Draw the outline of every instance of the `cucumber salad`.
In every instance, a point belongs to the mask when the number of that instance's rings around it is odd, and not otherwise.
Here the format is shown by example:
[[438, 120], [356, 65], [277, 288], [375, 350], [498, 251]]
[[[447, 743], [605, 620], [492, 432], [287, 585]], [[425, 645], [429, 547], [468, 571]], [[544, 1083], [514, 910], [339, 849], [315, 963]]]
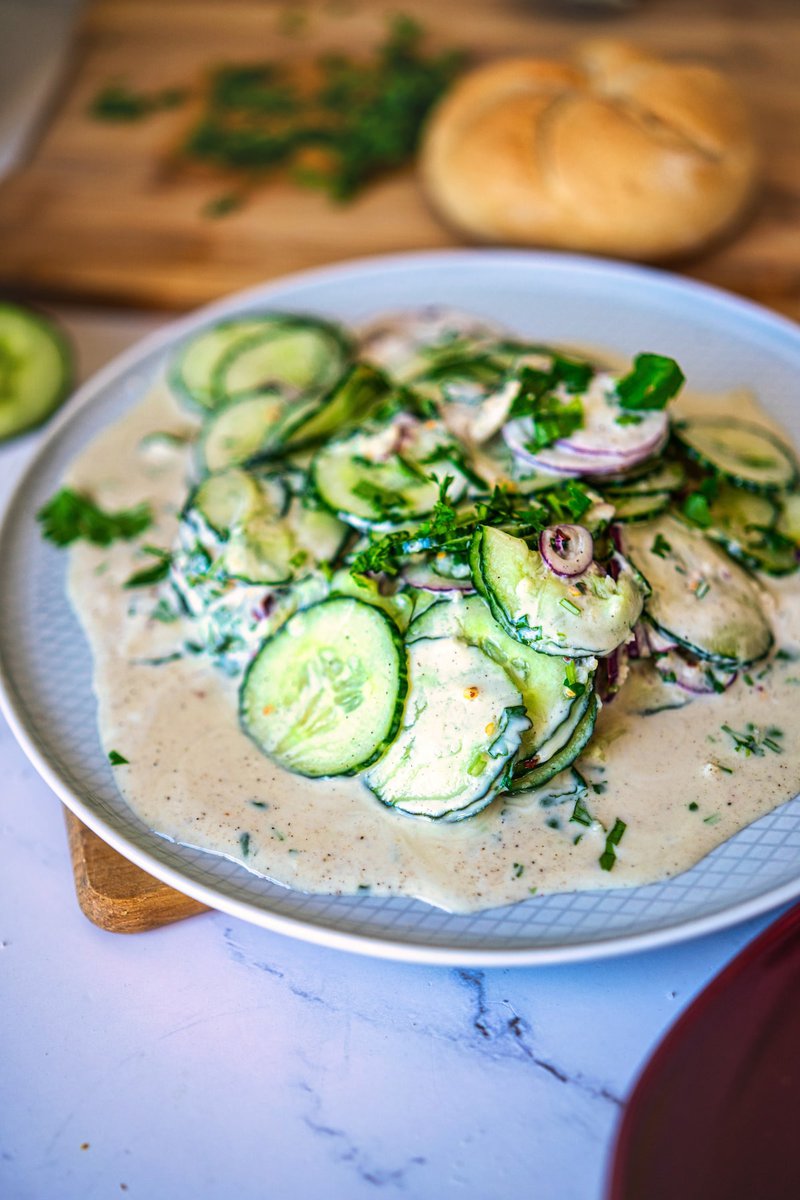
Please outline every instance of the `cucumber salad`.
[[[690, 706], [715, 733], [698, 766], [719, 790], [740, 762], [781, 756], [785, 731], [754, 706], [751, 721], [712, 712], [735, 693], [755, 697], [791, 658], [777, 630], [778, 592], [800, 561], [798, 461], [784, 438], [756, 417], [680, 408], [684, 374], [672, 357], [648, 347], [624, 365], [569, 348], [536, 343], [474, 316], [447, 310], [426, 310], [377, 319], [357, 333], [319, 317], [273, 312], [248, 314], [204, 329], [182, 343], [169, 363], [165, 388], [185, 427], [149, 428], [135, 445], [145, 478], [177, 454], [186, 490], [165, 504], [169, 541], [140, 543], [122, 590], [149, 629], [160, 625], [162, 653], [137, 657], [136, 666], [176, 665], [219, 681], [253, 778], [263, 769], [303, 783], [297, 795], [355, 797], [373, 827], [388, 822], [387, 860], [431, 833], [439, 854], [503, 842], [503, 870], [517, 886], [477, 892], [449, 906], [474, 907], [532, 894], [533, 863], [542, 876], [543, 843], [526, 859], [504, 825], [559, 831], [557, 890], [569, 876], [568, 859], [593, 847], [580, 887], [642, 881], [623, 872], [633, 809], [609, 771], [623, 729], [633, 745], [644, 726]], [[283, 876], [268, 854], [254, 856], [264, 832], [239, 823], [223, 850], [263, 874], [313, 890], [348, 890], [339, 877]], [[706, 824], [686, 865], [708, 850], [713, 834]], [[431, 896], [423, 886], [388, 882], [383, 890]], [[127, 743], [116, 750], [120, 776], [131, 767]], [[682, 808], [703, 811], [700, 791], [687, 793]], [[327, 809], [319, 819], [329, 831], [336, 820]], [[171, 831], [178, 840], [217, 843]]]

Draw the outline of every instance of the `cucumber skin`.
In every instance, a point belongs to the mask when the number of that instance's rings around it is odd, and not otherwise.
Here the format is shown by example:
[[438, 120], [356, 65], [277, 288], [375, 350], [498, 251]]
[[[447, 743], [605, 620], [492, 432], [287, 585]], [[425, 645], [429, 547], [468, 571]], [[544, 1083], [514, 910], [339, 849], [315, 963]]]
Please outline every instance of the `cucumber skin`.
[[4, 313], [10, 313], [40, 328], [56, 348], [60, 362], [62, 376], [60, 385], [54, 392], [45, 410], [31, 420], [25, 421], [0, 436], [0, 443], [12, 440], [42, 425], [69, 396], [75, 384], [75, 356], [72, 343], [64, 330], [52, 319], [22, 306], [7, 302], [0, 302], [0, 322]]
[[588, 743], [593, 734], [598, 713], [601, 706], [596, 694], [592, 692], [589, 702], [568, 743], [548, 761], [512, 779], [509, 785], [509, 791], [513, 794], [534, 790], [546, 783], [556, 775], [574, 763]]
[[[299, 610], [300, 613], [307, 613], [317, 608], [334, 603], [340, 603], [345, 600], [378, 614], [385, 622], [397, 654], [398, 682], [394, 713], [389, 730], [371, 756], [362, 762], [333, 775], [329, 773], [325, 775], [301, 771], [292, 767], [291, 773], [308, 778], [329, 778], [339, 776], [354, 776], [371, 766], [385, 754], [397, 736], [402, 722], [408, 690], [408, 665], [405, 643], [399, 628], [385, 611], [351, 597], [331, 596], [315, 605]], [[264, 641], [246, 669], [240, 685], [238, 706], [240, 727], [263, 754], [269, 756], [247, 727], [245, 707], [245, 694], [250, 674], [265, 648], [282, 636], [286, 636], [288, 621]]]
[[673, 425], [673, 432], [687, 457], [705, 469], [710, 471], [743, 490], [766, 495], [790, 491], [796, 486], [800, 477], [800, 466], [792, 449], [770, 431], [754, 422], [736, 420], [736, 424], [740, 427], [747, 425], [755, 430], [768, 441], [778, 448], [794, 467], [793, 474], [788, 482], [780, 484], [756, 483], [732, 471], [723, 469], [701, 452], [697, 450], [685, 439], [680, 425]]

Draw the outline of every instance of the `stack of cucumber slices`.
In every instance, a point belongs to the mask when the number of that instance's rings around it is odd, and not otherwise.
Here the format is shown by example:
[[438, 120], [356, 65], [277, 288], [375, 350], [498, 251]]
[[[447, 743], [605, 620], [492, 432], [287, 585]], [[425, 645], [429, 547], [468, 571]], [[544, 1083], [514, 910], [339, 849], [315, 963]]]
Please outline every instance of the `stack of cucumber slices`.
[[357, 774], [381, 802], [409, 816], [448, 821], [471, 817], [499, 796], [525, 794], [548, 805], [585, 787], [574, 765], [591, 741], [600, 708], [636, 675], [656, 680], [666, 707], [728, 687], [742, 669], [769, 656], [773, 642], [763, 577], [797, 570], [800, 521], [797, 462], [791, 449], [766, 428], [731, 417], [671, 420], [667, 406], [684, 381], [673, 359], [645, 352], [623, 373], [553, 347], [530, 343], [463, 313], [428, 311], [383, 319], [358, 339], [332, 322], [291, 313], [248, 314], [202, 331], [181, 348], [168, 377], [177, 396], [202, 416], [191, 485], [171, 559], [169, 586], [191, 624], [187, 649], [203, 652], [240, 680], [241, 725], [263, 752], [287, 770], [312, 778]]

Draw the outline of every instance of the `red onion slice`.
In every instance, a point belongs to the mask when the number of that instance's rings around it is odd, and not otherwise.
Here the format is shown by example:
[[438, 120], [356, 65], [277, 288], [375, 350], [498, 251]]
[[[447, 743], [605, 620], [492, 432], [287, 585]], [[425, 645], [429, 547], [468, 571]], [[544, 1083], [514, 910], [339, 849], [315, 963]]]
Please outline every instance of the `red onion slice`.
[[631, 459], [616, 452], [589, 454], [572, 450], [560, 442], [533, 452], [527, 448], [526, 443], [531, 437], [531, 425], [528, 419], [522, 418], [505, 424], [502, 431], [504, 440], [511, 451], [519, 461], [543, 470], [566, 477], [585, 475], [602, 476], [619, 474], [634, 465]]
[[549, 527], [541, 532], [539, 539], [539, 550], [547, 566], [556, 574], [565, 578], [571, 578], [581, 574], [589, 567], [593, 560], [594, 545], [591, 533], [583, 526], [571, 524], [563, 524]]

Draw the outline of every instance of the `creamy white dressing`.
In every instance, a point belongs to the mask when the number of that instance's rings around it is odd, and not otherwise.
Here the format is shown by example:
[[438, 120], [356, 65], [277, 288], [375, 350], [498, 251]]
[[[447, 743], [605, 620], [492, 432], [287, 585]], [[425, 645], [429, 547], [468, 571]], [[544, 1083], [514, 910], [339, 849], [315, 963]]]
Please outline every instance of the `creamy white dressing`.
[[[734, 833], [800, 790], [800, 722], [795, 718], [800, 664], [783, 659], [755, 667], [722, 695], [699, 696], [685, 706], [642, 717], [632, 711], [642, 691], [628, 686], [602, 711], [589, 751], [578, 764], [598, 789], [589, 791], [585, 805], [596, 821], [590, 828], [571, 822], [572, 803], [545, 808], [529, 797], [501, 797], [470, 820], [445, 825], [405, 816], [383, 806], [357, 777], [314, 781], [285, 772], [264, 756], [240, 729], [237, 716], [238, 678], [224, 675], [204, 656], [172, 658], [188, 633], [182, 622], [163, 623], [151, 618], [158, 589], [122, 590], [124, 579], [149, 561], [128, 542], [102, 549], [82, 542], [72, 549], [68, 590], [92, 646], [102, 744], [129, 760], [114, 772], [124, 798], [147, 826], [167, 838], [228, 857], [281, 884], [309, 892], [399, 894], [417, 897], [451, 911], [475, 911], [544, 893], [645, 884], [682, 872]], [[91, 492], [104, 507], [119, 508], [149, 499], [158, 519], [145, 540], [167, 548], [173, 542], [192, 452], [186, 447], [141, 449], [141, 438], [154, 431], [184, 431], [188, 419], [162, 383], [121, 422], [102, 433], [74, 464], [68, 481]], [[770, 597], [777, 646], [800, 655], [800, 586], [796, 577], [763, 584]], [[750, 396], [683, 396], [675, 407], [682, 412], [734, 412], [770, 424]], [[721, 726], [743, 731], [748, 723], [783, 729], [781, 754], [743, 755]], [[607, 833], [618, 818], [627, 824], [613, 871], [599, 869]]]

